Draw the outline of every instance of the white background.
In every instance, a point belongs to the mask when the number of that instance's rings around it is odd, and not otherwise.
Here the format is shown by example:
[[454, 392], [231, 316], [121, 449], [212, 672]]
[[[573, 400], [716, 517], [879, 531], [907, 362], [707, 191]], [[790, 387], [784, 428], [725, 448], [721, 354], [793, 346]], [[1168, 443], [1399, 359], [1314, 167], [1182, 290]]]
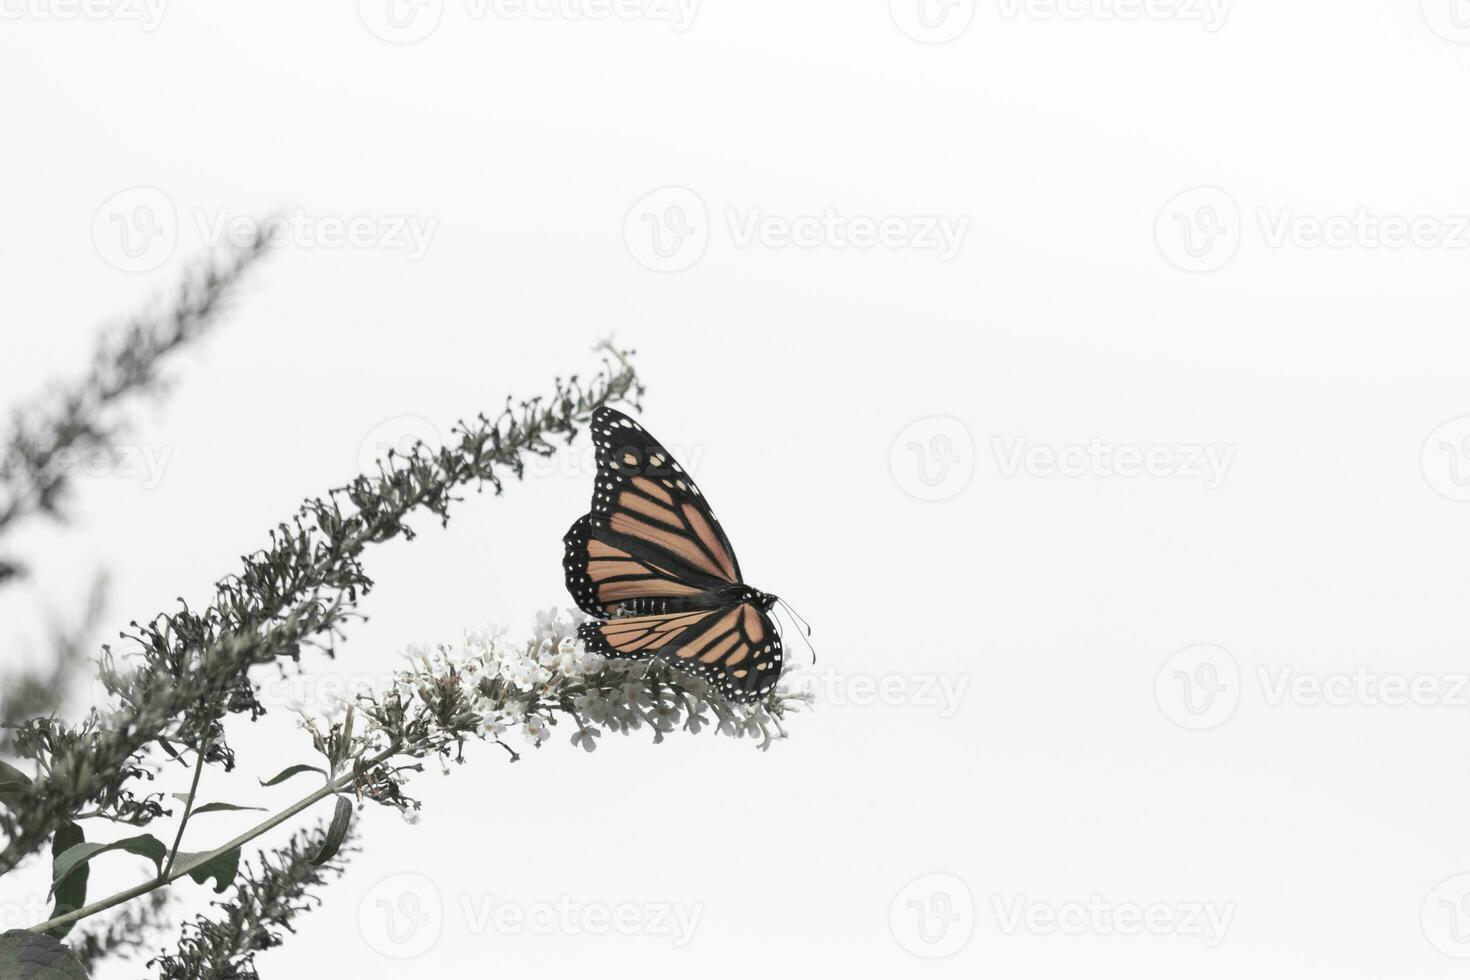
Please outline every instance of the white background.
[[[251, 277], [227, 325], [177, 364], [172, 400], [144, 410], [132, 444], [168, 454], [160, 479], [123, 473], [83, 481], [70, 531], [38, 527], [11, 542], [38, 574], [0, 597], [6, 663], [38, 654], [46, 616], [73, 616], [94, 566], [114, 572], [105, 633], [208, 592], [298, 501], [354, 474], [364, 441], [438, 428], [597, 363], [589, 347], [609, 331], [640, 349], [649, 428], [681, 456], [717, 506], [752, 583], [790, 598], [816, 627], [820, 705], [769, 753], [715, 736], [611, 739], [590, 758], [560, 741], [512, 765], [482, 746], [464, 769], [418, 777], [423, 825], [368, 811], [360, 855], [295, 937], [260, 960], [266, 977], [424, 977], [494, 971], [729, 977], [809, 971], [858, 976], [1452, 977], [1470, 952], [1469, 884], [1445, 881], [1470, 870], [1465, 614], [1470, 511], [1463, 498], [1470, 413], [1464, 99], [1470, 63], [1470, 10], [1460, 1], [1204, 4], [1018, 3], [701, 3], [686, 23], [660, 5], [535, 9], [432, 0], [393, 29], [380, 3], [112, 6], [4, 0], [0, 34], [2, 394], [9, 404], [79, 370], [97, 328], [148, 300], [209, 244], [200, 222], [300, 209], [306, 225], [411, 216], [434, 227], [421, 256], [392, 243], [337, 248], [304, 232]], [[525, 632], [536, 609], [563, 604], [560, 534], [586, 508], [592, 478], [583, 455], [503, 495], [467, 498], [448, 527], [368, 554], [377, 586], [338, 661], [308, 660], [312, 677], [371, 677], [393, 668], [403, 647], [492, 621]], [[701, 914], [690, 943], [663, 935], [519, 934], [477, 926], [464, 908], [559, 901], [586, 905], [671, 903]], [[309, 753], [285, 709], [239, 731], [240, 779], [210, 775], [209, 795], [281, 807], [307, 787], [255, 790], [253, 780]], [[843, 229], [893, 217], [895, 236], [938, 215], [966, 229], [951, 257], [910, 240], [861, 248], [843, 231], [782, 245], [779, 228], [830, 211]], [[1045, 916], [1087, 903], [1185, 918], [1193, 904], [1230, 917], [1222, 936], [1183, 923], [1136, 935], [1100, 919], [1048, 931]], [[1331, 705], [1278, 681], [1326, 682], [1357, 670], [1419, 682], [1432, 704], [1397, 704], [1353, 688]], [[1108, 453], [1166, 447], [1149, 476], [1090, 461], [1054, 473], [1043, 456], [1096, 441]], [[410, 950], [375, 928], [408, 881], [431, 908]], [[6, 927], [24, 924], [45, 870], [6, 887]], [[93, 894], [143, 873], [120, 857], [98, 865]], [[216, 844], [249, 816], [194, 825], [187, 847]], [[1206, 447], [1230, 459], [1210, 481], [1187, 461]], [[934, 702], [937, 681], [964, 692], [956, 704]], [[777, 230], [745, 238], [752, 215]], [[181, 913], [208, 897], [189, 886]]]

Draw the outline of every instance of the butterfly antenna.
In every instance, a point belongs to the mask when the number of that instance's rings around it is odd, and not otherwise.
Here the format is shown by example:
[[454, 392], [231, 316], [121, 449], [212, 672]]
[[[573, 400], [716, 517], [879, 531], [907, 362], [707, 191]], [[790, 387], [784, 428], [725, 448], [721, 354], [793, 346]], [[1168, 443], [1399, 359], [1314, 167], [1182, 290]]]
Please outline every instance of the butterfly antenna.
[[801, 626], [804, 641], [811, 652], [814, 664], [817, 660], [815, 649], [809, 639], [812, 632], [810, 625], [795, 610], [785, 599], [777, 599], [780, 604], [794, 620]]

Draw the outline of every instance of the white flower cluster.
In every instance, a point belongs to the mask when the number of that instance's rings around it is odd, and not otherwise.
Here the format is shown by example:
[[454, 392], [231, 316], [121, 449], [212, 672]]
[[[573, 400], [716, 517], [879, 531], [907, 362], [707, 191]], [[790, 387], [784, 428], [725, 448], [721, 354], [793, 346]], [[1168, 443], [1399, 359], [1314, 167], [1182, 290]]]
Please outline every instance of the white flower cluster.
[[656, 742], [681, 729], [695, 734], [708, 727], [727, 736], [758, 739], [763, 750], [785, 735], [780, 719], [809, 700], [809, 696], [782, 685], [762, 702], [747, 706], [726, 702], [702, 680], [655, 661], [609, 659], [587, 651], [575, 633], [584, 616], [552, 609], [538, 614], [530, 641], [508, 639], [505, 629], [468, 630], [459, 646], [442, 645], [432, 651], [419, 646], [406, 652], [414, 668], [399, 675], [394, 693], [401, 702], [439, 690], [451, 678], [478, 719], [478, 735], [505, 744], [501, 736], [514, 735], [537, 747], [549, 740], [558, 721], [572, 723], [571, 743], [592, 752], [604, 732], [625, 733], [648, 728]]
[[659, 661], [611, 659], [589, 653], [575, 634], [583, 616], [549, 611], [539, 615], [530, 640], [510, 641], [503, 630], [468, 630], [460, 644], [407, 649], [408, 668], [397, 672], [389, 688], [355, 697], [319, 721], [304, 717], [303, 724], [331, 774], [355, 770], [358, 796], [398, 809], [410, 821], [416, 820], [420, 804], [404, 793], [410, 773], [422, 770], [421, 763], [399, 764], [401, 758], [463, 762], [464, 743], [476, 738], [492, 741], [519, 759], [512, 742], [539, 747], [550, 739], [557, 724], [570, 724], [572, 744], [591, 752], [605, 733], [625, 734], [647, 728], [656, 743], [677, 730], [698, 733], [707, 728], [730, 737], [756, 739], [763, 750], [786, 735], [781, 723], [787, 713], [811, 702], [811, 695], [783, 682], [762, 701], [747, 706], [728, 702], [701, 679]]

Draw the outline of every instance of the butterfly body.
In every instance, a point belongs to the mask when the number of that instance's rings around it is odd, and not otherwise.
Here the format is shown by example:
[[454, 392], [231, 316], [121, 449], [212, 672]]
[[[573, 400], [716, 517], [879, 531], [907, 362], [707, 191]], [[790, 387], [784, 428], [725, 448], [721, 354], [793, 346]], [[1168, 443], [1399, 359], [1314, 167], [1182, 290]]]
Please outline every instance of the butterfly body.
[[658, 658], [709, 681], [729, 699], [749, 703], [769, 694], [779, 676], [783, 657], [779, 634], [768, 614], [778, 599], [744, 583], [733, 549], [699, 488], [672, 457], [649, 433], [627, 416], [603, 406], [594, 413], [591, 427], [599, 468], [590, 512], [572, 525], [564, 539], [566, 584], [578, 606], [597, 619], [579, 627], [579, 635], [591, 651], [617, 658]]
[[647, 597], [635, 599], [619, 604], [613, 617], [663, 614], [727, 608], [743, 603], [749, 603], [768, 613], [778, 601], [778, 597], [742, 585], [727, 587], [716, 592], [708, 592], [689, 597]]

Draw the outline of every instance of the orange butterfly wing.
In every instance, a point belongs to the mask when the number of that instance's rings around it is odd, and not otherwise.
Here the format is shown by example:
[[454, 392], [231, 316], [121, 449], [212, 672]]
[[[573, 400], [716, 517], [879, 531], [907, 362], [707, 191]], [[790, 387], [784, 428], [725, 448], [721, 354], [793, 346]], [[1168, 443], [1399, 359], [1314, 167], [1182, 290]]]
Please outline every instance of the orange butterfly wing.
[[579, 627], [579, 636], [590, 651], [614, 658], [657, 658], [705, 679], [731, 701], [750, 703], [770, 694], [782, 669], [783, 651], [780, 637], [766, 613], [749, 602], [724, 608], [621, 618], [603, 622], [586, 623]]
[[605, 406], [594, 413], [591, 428], [599, 465], [591, 512], [575, 523], [566, 535], [564, 565], [568, 590], [584, 611], [597, 616], [612, 615], [622, 603], [647, 598], [690, 598], [742, 582], [738, 561], [720, 525], [698, 487], [667, 450], [632, 419]]
[[728, 699], [749, 704], [771, 692], [780, 674], [783, 654], [779, 633], [764, 610], [749, 600], [733, 548], [699, 488], [667, 450], [631, 418], [603, 406], [593, 413], [591, 428], [599, 468], [590, 512], [573, 524], [564, 537], [567, 588], [582, 610], [605, 621], [582, 624], [578, 633], [590, 651], [614, 658], [657, 658], [703, 678]]

